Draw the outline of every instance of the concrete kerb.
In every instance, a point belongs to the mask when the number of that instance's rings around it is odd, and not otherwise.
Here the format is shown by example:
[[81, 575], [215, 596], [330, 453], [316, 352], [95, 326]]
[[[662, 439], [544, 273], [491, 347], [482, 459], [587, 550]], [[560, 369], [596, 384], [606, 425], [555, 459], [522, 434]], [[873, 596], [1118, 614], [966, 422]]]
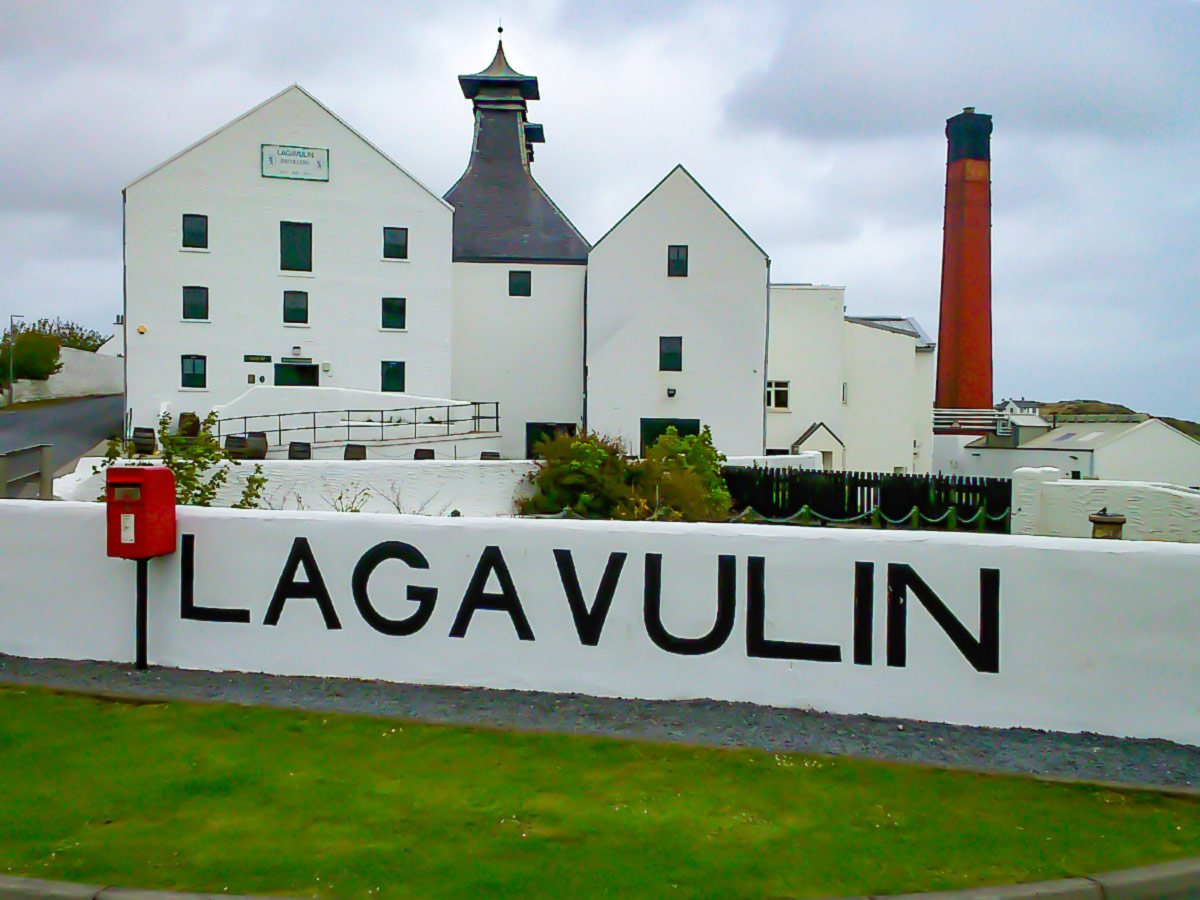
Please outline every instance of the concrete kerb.
[[[1037, 882], [980, 887], [949, 891], [842, 898], [837, 900], [1146, 900], [1168, 898], [1185, 892], [1200, 890], [1200, 857], [1082, 877]], [[130, 889], [52, 881], [0, 875], [0, 900], [219, 900], [281, 900], [275, 898]]]

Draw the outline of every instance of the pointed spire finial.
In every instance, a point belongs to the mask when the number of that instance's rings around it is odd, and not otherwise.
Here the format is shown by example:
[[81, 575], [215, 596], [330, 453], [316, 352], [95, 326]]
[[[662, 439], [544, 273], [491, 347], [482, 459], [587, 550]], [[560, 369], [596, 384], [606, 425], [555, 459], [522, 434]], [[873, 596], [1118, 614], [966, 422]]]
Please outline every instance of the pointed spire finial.
[[497, 32], [502, 35], [503, 31], [502, 18], [498, 18], [498, 25]]

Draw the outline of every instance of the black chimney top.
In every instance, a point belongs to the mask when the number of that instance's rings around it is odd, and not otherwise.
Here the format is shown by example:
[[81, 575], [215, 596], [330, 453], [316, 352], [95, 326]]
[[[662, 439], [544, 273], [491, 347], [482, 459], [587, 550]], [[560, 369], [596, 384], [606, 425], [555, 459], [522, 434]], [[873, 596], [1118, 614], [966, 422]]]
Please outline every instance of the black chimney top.
[[947, 120], [946, 127], [946, 135], [948, 139], [948, 164], [960, 159], [990, 160], [990, 137], [992, 130], [992, 115], [977, 114], [974, 107], [965, 107], [963, 112]]

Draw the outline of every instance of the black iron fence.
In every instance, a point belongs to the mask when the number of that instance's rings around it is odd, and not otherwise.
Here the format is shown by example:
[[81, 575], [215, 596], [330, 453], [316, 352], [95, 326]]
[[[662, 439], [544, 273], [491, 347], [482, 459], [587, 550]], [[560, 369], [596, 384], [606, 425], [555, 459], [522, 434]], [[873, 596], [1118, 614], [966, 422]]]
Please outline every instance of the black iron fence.
[[992, 478], [800, 470], [780, 468], [724, 467], [723, 473], [737, 511], [751, 511], [759, 517], [810, 524], [854, 524], [879, 527], [952, 528], [958, 527], [1008, 533], [1012, 493], [1011, 479]]

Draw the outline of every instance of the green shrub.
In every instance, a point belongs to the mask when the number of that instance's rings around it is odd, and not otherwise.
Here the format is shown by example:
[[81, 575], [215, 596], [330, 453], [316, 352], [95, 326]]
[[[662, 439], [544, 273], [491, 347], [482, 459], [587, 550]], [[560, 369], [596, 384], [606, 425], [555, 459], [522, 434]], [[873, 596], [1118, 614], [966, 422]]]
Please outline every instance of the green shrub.
[[56, 338], [61, 346], [94, 353], [108, 338], [97, 331], [89, 329], [67, 320], [41, 318], [31, 324], [21, 324], [17, 326], [19, 332], [40, 334]]
[[706, 427], [701, 435], [682, 437], [672, 427], [652, 446], [643, 460], [627, 461], [619, 441], [589, 433], [573, 436], [559, 434], [534, 446], [542, 458], [537, 470], [529, 477], [535, 489], [534, 494], [517, 502], [521, 514], [555, 514], [567, 510], [590, 519], [645, 519], [695, 521], [723, 520], [729, 516], [731, 499], [720, 472], [723, 458], [713, 447], [710, 430]]
[[[160, 418], [157, 437], [160, 448], [160, 458], [150, 461], [170, 468], [175, 478], [177, 505], [211, 506], [220, 488], [229, 478], [228, 464], [240, 465], [240, 461], [230, 458], [212, 431], [217, 418], [215, 413], [209, 413], [200, 423], [196, 434], [192, 437], [173, 430], [170, 413], [163, 413]], [[243, 489], [242, 496], [232, 508], [257, 508], [267, 481], [261, 466], [256, 464]], [[119, 440], [110, 440], [103, 460], [96, 471], [100, 471], [125, 459], [133, 457], [132, 444], [128, 445], [124, 458]]]
[[[15, 355], [12, 361], [14, 379], [24, 379], [44, 381], [63, 367], [60, 358], [60, 345], [57, 338], [50, 335], [19, 329], [16, 334]], [[12, 346], [11, 334], [0, 348], [0, 379], [7, 383], [10, 363], [9, 357]]]
[[555, 514], [567, 509], [586, 518], [635, 518], [634, 494], [629, 481], [628, 468], [621, 446], [616, 440], [589, 433], [574, 436], [559, 433], [534, 445], [534, 449], [541, 457], [539, 468], [529, 477], [536, 489], [533, 495], [518, 502], [518, 510], [524, 514]]

